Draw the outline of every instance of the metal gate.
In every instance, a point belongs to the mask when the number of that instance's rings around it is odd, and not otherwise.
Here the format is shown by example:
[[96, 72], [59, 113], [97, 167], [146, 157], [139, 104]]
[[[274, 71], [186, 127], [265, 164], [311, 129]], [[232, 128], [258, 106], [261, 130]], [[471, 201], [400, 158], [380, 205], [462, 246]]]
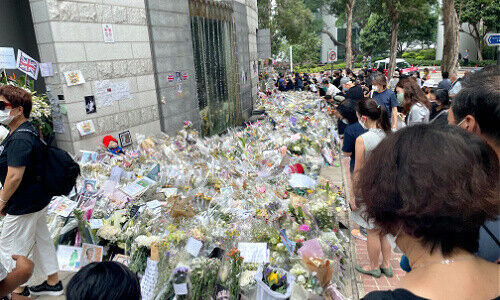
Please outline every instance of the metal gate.
[[189, 4], [195, 68], [197, 85], [197, 90], [201, 121], [201, 131], [204, 136], [222, 133], [229, 127], [242, 124], [241, 104], [239, 90], [238, 67], [236, 53], [236, 46], [235, 27], [232, 8], [228, 5], [223, 3], [204, 0], [189, 0]]

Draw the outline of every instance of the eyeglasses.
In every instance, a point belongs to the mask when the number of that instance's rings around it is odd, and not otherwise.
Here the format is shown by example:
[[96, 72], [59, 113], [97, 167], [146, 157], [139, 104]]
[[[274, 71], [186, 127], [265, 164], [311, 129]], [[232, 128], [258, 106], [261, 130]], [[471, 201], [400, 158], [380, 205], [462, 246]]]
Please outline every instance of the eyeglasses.
[[2, 111], [6, 109], [6, 107], [12, 108], [13, 106], [9, 103], [3, 102], [5, 101], [0, 101], [0, 110]]

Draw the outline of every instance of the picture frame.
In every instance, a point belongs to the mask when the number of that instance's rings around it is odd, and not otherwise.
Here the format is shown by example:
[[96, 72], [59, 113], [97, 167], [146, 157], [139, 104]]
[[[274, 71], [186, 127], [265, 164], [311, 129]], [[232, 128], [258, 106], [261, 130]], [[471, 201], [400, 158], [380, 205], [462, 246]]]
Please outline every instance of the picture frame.
[[130, 131], [127, 131], [120, 133], [119, 136], [120, 143], [122, 148], [128, 147], [132, 145], [133, 144], [131, 135]]

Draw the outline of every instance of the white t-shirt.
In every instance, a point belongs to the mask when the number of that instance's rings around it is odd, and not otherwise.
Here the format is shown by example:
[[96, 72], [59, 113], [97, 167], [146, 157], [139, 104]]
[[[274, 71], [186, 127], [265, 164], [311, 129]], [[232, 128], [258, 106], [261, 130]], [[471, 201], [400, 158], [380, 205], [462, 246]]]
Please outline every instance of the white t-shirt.
[[340, 91], [335, 85], [331, 84], [329, 84], [329, 86], [327, 88], [326, 95], [328, 95], [332, 96], [336, 95], [341, 92]]

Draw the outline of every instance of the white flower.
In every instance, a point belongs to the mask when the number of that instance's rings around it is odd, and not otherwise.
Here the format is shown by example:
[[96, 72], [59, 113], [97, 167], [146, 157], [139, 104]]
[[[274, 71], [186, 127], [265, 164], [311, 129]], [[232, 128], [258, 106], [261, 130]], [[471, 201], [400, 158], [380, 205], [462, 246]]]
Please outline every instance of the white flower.
[[243, 287], [251, 285], [253, 285], [255, 281], [254, 277], [257, 272], [255, 271], [249, 270], [245, 270], [247, 271], [243, 271], [241, 277], [240, 282], [240, 286]]

